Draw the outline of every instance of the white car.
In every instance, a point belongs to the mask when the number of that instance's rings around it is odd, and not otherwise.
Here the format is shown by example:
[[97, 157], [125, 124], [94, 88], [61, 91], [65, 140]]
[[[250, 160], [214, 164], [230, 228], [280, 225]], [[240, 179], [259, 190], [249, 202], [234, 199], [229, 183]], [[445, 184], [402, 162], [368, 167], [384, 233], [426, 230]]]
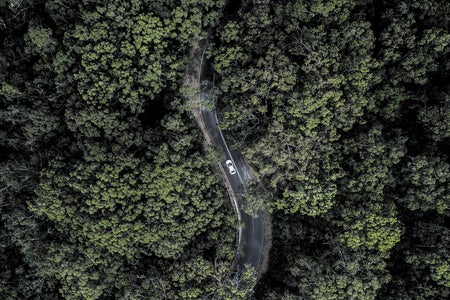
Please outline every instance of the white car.
[[236, 170], [235, 169], [232, 161], [230, 160], [226, 160], [226, 162], [225, 162], [230, 174], [232, 175], [236, 174]]

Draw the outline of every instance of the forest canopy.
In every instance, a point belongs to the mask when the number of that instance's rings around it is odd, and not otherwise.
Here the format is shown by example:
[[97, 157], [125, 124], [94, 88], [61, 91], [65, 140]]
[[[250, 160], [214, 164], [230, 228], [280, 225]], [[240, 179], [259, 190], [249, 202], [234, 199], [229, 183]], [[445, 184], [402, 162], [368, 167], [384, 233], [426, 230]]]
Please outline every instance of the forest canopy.
[[[103, 1], [85, 0], [0, 0], [0, 299], [247, 299], [316, 299], [405, 300], [448, 299], [450, 295], [450, 56], [450, 3], [444, 0], [288, 0], [274, 1], [152, 0]], [[246, 198], [252, 206], [272, 214], [273, 240], [268, 271], [257, 278], [242, 274], [242, 285], [232, 284], [231, 277], [236, 251], [236, 219], [217, 169], [217, 154], [204, 146], [203, 137], [193, 117], [183, 83], [191, 49], [200, 40], [204, 41], [206, 54], [215, 72], [216, 111], [231, 148], [242, 153], [255, 176]]]
[[216, 91], [220, 106], [221, 126], [230, 132], [234, 147], [241, 150], [257, 176], [253, 192], [260, 196], [253, 205], [273, 212], [274, 238], [269, 270], [260, 282], [257, 291], [257, 299], [447, 299], [450, 294], [449, 225], [450, 209], [450, 117], [449, 103], [450, 4], [446, 1], [293, 1], [254, 1], [254, 6], [245, 2], [229, 20], [220, 24], [213, 53], [220, 84]]
[[218, 19], [218, 12], [225, 3], [202, 1], [2, 1], [0, 7], [1, 16], [0, 79], [1, 220], [0, 299], [194, 299], [210, 297], [215, 294], [233, 298], [245, 293], [230, 285], [228, 276], [234, 256], [235, 218], [227, 204], [224, 190], [214, 166], [213, 153], [202, 147], [202, 137], [193, 120], [181, 89], [190, 48]]

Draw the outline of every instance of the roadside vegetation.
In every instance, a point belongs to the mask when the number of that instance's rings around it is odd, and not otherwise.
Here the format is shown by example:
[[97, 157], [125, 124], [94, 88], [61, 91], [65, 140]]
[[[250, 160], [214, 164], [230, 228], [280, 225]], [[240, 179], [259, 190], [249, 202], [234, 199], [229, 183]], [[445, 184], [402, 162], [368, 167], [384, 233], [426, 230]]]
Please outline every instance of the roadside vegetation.
[[248, 293], [243, 287], [232, 287], [230, 271], [235, 254], [235, 216], [226, 204], [227, 199], [211, 154], [202, 148], [202, 137], [191, 115], [189, 103], [180, 93], [189, 52], [193, 42], [218, 21], [218, 12], [225, 3], [218, 1], [0, 1], [0, 179], [0, 299], [191, 299], [210, 298], [215, 295], [223, 299], [238, 299]]
[[447, 299], [450, 295], [450, 91], [450, 4], [443, 0], [382, 1], [378, 0], [284, 0], [280, 1], [170, 0], [93, 1], [89, 0], [0, 0], [0, 299], [245, 299], [256, 279], [248, 273], [233, 277], [231, 268], [235, 254], [236, 216], [227, 204], [228, 198], [216, 168], [215, 154], [203, 148], [203, 137], [190, 111], [190, 101], [183, 96], [185, 72], [192, 46], [200, 39], [208, 41], [206, 54], [216, 69], [215, 95], [221, 126], [232, 139], [232, 148], [242, 151], [256, 178], [247, 197], [253, 207], [272, 212], [273, 238], [269, 268], [255, 288], [254, 299], [415, 299]]
[[261, 299], [448, 299], [450, 292], [450, 230], [448, 226], [450, 214], [450, 90], [449, 86], [450, 8], [448, 1], [254, 1], [255, 6], [246, 1], [217, 30], [216, 47], [213, 57], [220, 84], [217, 91], [220, 107], [221, 124], [234, 140], [233, 148], [241, 150], [258, 177], [253, 190], [254, 207], [262, 207], [273, 212], [274, 238], [269, 270], [260, 282], [257, 296]]

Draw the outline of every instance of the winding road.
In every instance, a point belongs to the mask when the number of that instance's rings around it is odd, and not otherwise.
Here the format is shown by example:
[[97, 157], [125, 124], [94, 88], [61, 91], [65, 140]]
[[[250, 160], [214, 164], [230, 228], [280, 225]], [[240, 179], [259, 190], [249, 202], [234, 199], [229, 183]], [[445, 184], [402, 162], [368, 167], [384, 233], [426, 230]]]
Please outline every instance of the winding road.
[[[242, 195], [248, 190], [249, 183], [252, 178], [249, 168], [240, 152], [230, 148], [226, 142], [226, 132], [222, 132], [218, 126], [219, 122], [217, 114], [213, 111], [203, 106], [200, 109], [203, 123], [212, 145], [222, 154], [222, 164], [226, 173], [233, 195], [229, 196], [236, 201], [233, 204], [243, 227], [239, 229], [238, 246], [238, 253], [236, 271], [241, 274], [246, 264], [252, 266], [257, 273], [261, 265], [264, 245], [264, 214], [259, 210], [254, 212], [256, 217], [252, 217], [240, 209], [243, 203]], [[214, 73], [211, 71], [209, 63], [204, 59], [202, 59], [199, 74], [200, 83], [207, 82], [213, 82]], [[199, 88], [200, 103], [215, 103], [214, 99], [210, 96], [209, 91], [203, 88]], [[232, 176], [225, 165], [226, 159], [231, 159], [237, 172]]]
[[230, 182], [234, 195], [237, 200], [238, 212], [240, 219], [244, 226], [240, 231], [239, 238], [240, 257], [238, 261], [239, 268], [241, 271], [245, 264], [249, 264], [257, 270], [261, 261], [263, 247], [264, 245], [264, 219], [261, 211], [256, 212], [258, 217], [254, 218], [241, 210], [242, 201], [242, 194], [246, 192], [248, 184], [252, 177], [246, 164], [240, 152], [236, 151], [230, 150], [226, 142], [224, 135], [217, 126], [219, 122], [215, 113], [202, 107], [201, 114], [203, 119], [211, 141], [215, 148], [221, 152], [224, 157], [222, 161], [223, 166], [226, 159], [231, 159], [237, 172], [232, 176], [226, 168], [228, 180]]

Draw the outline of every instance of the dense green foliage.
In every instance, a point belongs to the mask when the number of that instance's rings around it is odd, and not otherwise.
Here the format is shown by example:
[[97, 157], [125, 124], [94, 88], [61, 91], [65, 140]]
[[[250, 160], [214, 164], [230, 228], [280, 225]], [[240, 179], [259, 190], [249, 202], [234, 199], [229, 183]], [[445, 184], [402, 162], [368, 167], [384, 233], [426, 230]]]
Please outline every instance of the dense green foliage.
[[0, 299], [195, 299], [211, 297], [216, 294], [229, 299], [243, 298], [248, 291], [243, 287], [232, 287], [229, 274], [235, 253], [235, 217], [227, 207], [225, 193], [214, 165], [214, 154], [202, 149], [202, 136], [190, 115], [189, 104], [180, 92], [190, 48], [216, 22], [224, 3], [219, 1], [36, 1], [0, 1], [1, 22], [0, 73], [0, 175], [1, 242], [0, 271]]
[[250, 269], [240, 275], [238, 285], [230, 283], [237, 225], [215, 166], [217, 154], [202, 147], [203, 138], [191, 115], [189, 102], [181, 92], [190, 49], [200, 38], [209, 40], [207, 53], [214, 65], [217, 81], [214, 90], [219, 118], [233, 149], [242, 151], [256, 178], [246, 199], [252, 202], [248, 207], [267, 209], [273, 213], [273, 244], [268, 272], [261, 278], [254, 299], [447, 299], [450, 295], [450, 63], [450, 4], [444, 0], [287, 0], [275, 1], [151, 0], [105, 1], [79, 0], [0, 0], [0, 299], [245, 299], [255, 280]]
[[260, 283], [258, 297], [262, 299], [446, 299], [450, 294], [449, 282], [450, 268], [448, 239], [450, 210], [450, 130], [449, 54], [450, 50], [450, 6], [448, 1], [388, 1], [366, 0], [324, 1], [286, 0], [282, 1], [254, 1], [254, 5], [244, 5], [217, 30], [216, 47], [213, 53], [217, 72], [221, 80], [217, 92], [221, 107], [222, 126], [230, 132], [235, 148], [241, 149], [258, 176], [255, 190], [264, 200], [255, 201], [254, 205], [264, 207], [274, 213], [274, 242], [269, 270]]

